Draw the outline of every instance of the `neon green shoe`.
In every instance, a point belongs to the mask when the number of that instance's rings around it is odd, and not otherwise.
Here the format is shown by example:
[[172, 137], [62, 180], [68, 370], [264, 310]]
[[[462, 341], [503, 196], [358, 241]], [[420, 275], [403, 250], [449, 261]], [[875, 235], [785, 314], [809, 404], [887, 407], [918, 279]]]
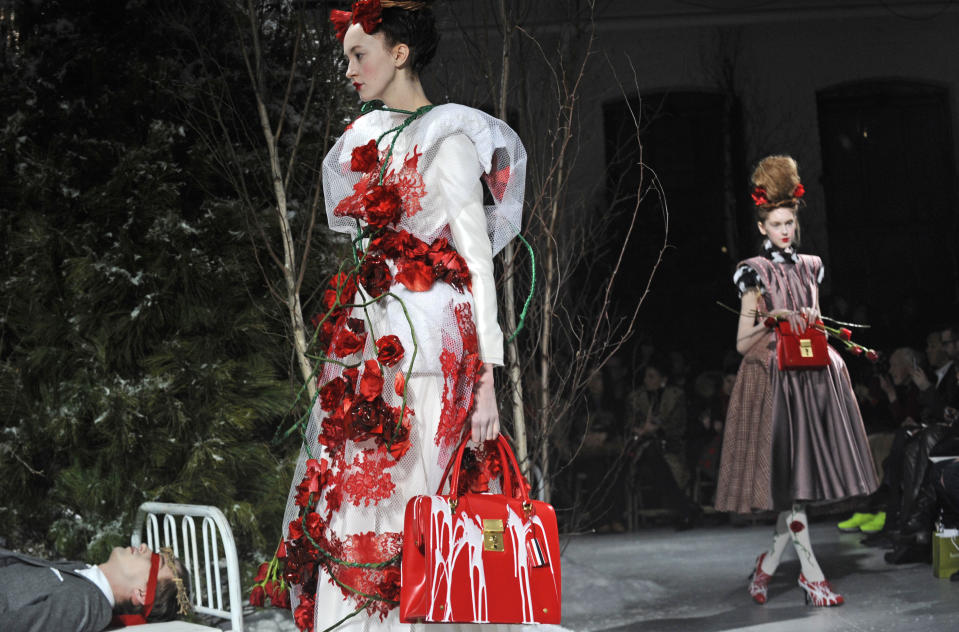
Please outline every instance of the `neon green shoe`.
[[870, 521], [861, 525], [859, 530], [863, 533], [870, 534], [877, 533], [883, 530], [885, 524], [886, 516], [886, 512], [880, 512], [875, 514], [874, 518]]
[[860, 513], [857, 512], [850, 518], [844, 521], [838, 523], [837, 527], [842, 532], [847, 533], [860, 531], [861, 526], [875, 519], [876, 514]]

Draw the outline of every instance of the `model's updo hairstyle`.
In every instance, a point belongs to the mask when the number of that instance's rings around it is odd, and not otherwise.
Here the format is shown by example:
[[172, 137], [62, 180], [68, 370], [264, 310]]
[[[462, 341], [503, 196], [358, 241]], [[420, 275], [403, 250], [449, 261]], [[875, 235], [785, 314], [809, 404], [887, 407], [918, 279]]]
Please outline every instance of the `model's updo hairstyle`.
[[798, 173], [798, 165], [792, 157], [785, 155], [772, 155], [762, 159], [754, 169], [751, 180], [755, 187], [753, 197], [756, 204], [757, 219], [761, 222], [765, 220], [771, 210], [782, 207], [786, 207], [798, 211], [800, 204], [800, 199], [804, 193]]
[[418, 76], [434, 57], [440, 37], [436, 27], [434, 14], [431, 6], [432, 2], [427, 0], [381, 0], [382, 14], [382, 22], [374, 32], [382, 32], [386, 39], [386, 44], [391, 47], [402, 42], [410, 47], [410, 69]]

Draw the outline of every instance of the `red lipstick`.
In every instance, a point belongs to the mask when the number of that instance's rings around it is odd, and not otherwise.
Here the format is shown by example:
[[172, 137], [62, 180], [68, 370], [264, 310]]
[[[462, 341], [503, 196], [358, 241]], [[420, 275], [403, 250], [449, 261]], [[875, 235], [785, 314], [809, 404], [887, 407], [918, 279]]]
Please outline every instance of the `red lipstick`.
[[353, 87], [358, 91], [359, 91], [363, 84], [357, 82], [353, 82]]

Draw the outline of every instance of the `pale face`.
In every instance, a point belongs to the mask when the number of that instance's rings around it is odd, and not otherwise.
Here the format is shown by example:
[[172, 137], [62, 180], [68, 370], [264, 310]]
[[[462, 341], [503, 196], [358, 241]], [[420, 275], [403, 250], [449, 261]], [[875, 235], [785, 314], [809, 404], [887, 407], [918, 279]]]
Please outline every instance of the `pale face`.
[[758, 227], [761, 234], [767, 237], [777, 247], [781, 249], [792, 247], [794, 242], [797, 224], [795, 211], [787, 207], [778, 207], [769, 212], [765, 220], [758, 223]]
[[399, 58], [400, 50], [404, 45], [399, 44], [391, 50], [387, 47], [384, 34], [380, 31], [372, 35], [365, 33], [360, 24], [352, 24], [346, 32], [343, 43], [343, 48], [348, 64], [346, 74], [363, 101], [382, 100], [389, 105], [389, 95], [396, 85], [399, 74], [398, 70], [403, 60]]
[[[146, 587], [149, 581], [152, 552], [145, 543], [137, 547], [115, 547], [112, 551], [107, 564], [115, 571], [111, 573], [111, 584], [118, 602], [130, 599], [136, 605], [143, 605], [146, 595]], [[172, 579], [174, 575], [173, 570], [167, 566], [163, 556], [160, 556], [160, 565], [157, 576], [158, 580], [167, 579]]]
[[644, 386], [647, 391], [654, 391], [659, 389], [666, 385], [666, 378], [656, 369], [652, 367], [647, 367], [644, 377]]

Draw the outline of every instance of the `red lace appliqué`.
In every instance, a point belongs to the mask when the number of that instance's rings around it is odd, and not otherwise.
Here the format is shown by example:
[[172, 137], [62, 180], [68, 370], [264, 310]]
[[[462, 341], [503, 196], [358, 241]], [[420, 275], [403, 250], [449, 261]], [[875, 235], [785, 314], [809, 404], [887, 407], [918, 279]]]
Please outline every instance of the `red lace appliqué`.
[[[343, 541], [331, 535], [330, 540], [331, 555], [341, 560], [354, 563], [375, 564], [387, 561], [399, 554], [402, 548], [402, 534], [397, 532], [387, 532], [379, 534], [371, 532], [347, 536]], [[389, 600], [398, 601], [400, 584], [399, 561], [382, 569], [360, 568], [333, 563], [331, 569], [336, 579], [360, 592], [377, 595]], [[389, 610], [395, 606], [383, 601], [374, 600], [366, 610], [371, 616], [378, 613], [381, 620], [387, 615]], [[330, 577], [329, 582], [340, 587], [345, 599], [352, 600], [358, 605], [365, 603], [367, 598], [344, 589]]]
[[389, 498], [395, 488], [392, 478], [387, 470], [395, 464], [395, 460], [387, 453], [375, 450], [367, 450], [358, 454], [342, 477], [342, 490], [350, 502], [357, 506], [367, 506]]
[[461, 438], [467, 418], [473, 407], [473, 389], [479, 369], [478, 344], [471, 306], [467, 302], [453, 307], [460, 335], [463, 354], [458, 358], [452, 350], [444, 347], [440, 359], [444, 382], [441, 413], [436, 435], [434, 440], [436, 445], [453, 445]]

